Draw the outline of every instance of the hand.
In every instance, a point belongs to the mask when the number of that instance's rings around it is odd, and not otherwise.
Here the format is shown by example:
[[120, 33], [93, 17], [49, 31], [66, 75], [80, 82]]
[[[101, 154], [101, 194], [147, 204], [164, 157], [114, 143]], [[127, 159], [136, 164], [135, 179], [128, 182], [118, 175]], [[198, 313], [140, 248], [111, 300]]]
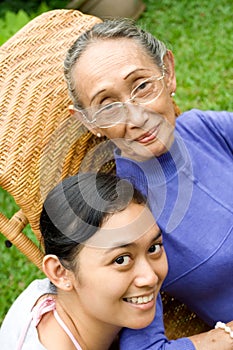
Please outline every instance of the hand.
[[[212, 329], [212, 330], [189, 337], [189, 338], [193, 343], [196, 349], [197, 350], [233, 350], [233, 340], [228, 333], [221, 329]], [[227, 323], [227, 327], [228, 325], [233, 331], [233, 321]]]

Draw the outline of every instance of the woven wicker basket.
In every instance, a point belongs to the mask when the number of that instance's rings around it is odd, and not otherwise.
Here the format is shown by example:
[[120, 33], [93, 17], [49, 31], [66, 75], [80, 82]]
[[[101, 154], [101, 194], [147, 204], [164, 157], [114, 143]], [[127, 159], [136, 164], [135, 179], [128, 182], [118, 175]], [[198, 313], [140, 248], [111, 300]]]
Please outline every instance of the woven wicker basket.
[[[83, 14], [76, 10], [54, 10], [43, 14], [33, 20], [17, 33], [0, 48], [0, 64], [1, 68], [0, 83], [0, 186], [10, 193], [14, 198], [20, 209], [12, 218], [8, 219], [0, 212], [0, 232], [36, 265], [41, 268], [42, 251], [21, 231], [29, 221], [36, 238], [40, 241], [40, 233], [38, 223], [43, 200], [48, 191], [65, 176], [76, 174], [85, 157], [100, 141], [76, 121], [71, 118], [68, 109], [70, 103], [63, 75], [63, 62], [67, 49], [81, 32], [99, 22], [99, 18]], [[168, 337], [174, 338], [196, 333], [206, 329], [205, 325], [183, 305], [164, 294], [163, 298], [165, 307], [165, 320]], [[95, 164], [96, 154], [85, 162], [85, 167], [93, 169], [97, 167], [100, 162], [105, 163], [105, 159], [109, 160], [109, 154], [105, 155], [100, 148], [98, 155], [98, 164]], [[111, 159], [105, 166], [105, 171], [110, 171], [113, 166]], [[175, 105], [177, 115], [180, 110]], [[102, 156], [104, 161], [99, 161]]]
[[[31, 21], [3, 45], [0, 49], [0, 63], [1, 67], [0, 90], [0, 185], [12, 195], [21, 210], [10, 220], [0, 214], [0, 231], [40, 268], [42, 254], [36, 246], [21, 232], [23, 227], [29, 222], [38, 239], [40, 239], [38, 221], [44, 195], [63, 177], [77, 172], [80, 163], [89, 147], [97, 142], [96, 138], [85, 130], [78, 139], [77, 135], [78, 123], [71, 120], [68, 110], [69, 100], [65, 81], [63, 75], [63, 61], [68, 48], [80, 33], [101, 20], [95, 17], [86, 15], [74, 10], [55, 10], [43, 14]], [[52, 142], [52, 136], [57, 137], [56, 142]], [[67, 130], [65, 138], [61, 130]], [[61, 165], [61, 155], [62, 151], [64, 159]], [[45, 177], [44, 184], [41, 188], [42, 182]], [[50, 146], [48, 155], [48, 144]]]

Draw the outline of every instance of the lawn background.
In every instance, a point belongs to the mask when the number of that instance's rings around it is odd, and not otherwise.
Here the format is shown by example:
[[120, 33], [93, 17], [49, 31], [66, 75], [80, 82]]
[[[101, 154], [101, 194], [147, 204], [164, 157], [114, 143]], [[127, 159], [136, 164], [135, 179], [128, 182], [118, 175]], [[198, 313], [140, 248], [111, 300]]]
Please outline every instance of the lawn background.
[[[165, 42], [175, 55], [177, 79], [177, 90], [175, 99], [182, 111], [192, 108], [222, 110], [233, 110], [232, 94], [233, 88], [233, 24], [232, 17], [233, 9], [232, 0], [144, 0], [146, 10], [137, 22], [144, 28]], [[31, 263], [13, 246], [9, 249], [5, 247], [5, 239], [0, 233], [0, 324], [10, 305], [21, 291], [34, 279], [44, 275]], [[27, 1], [28, 13], [20, 11], [15, 14], [4, 11], [4, 2], [2, 0], [0, 15], [0, 35], [1, 43], [12, 35], [29, 20], [37, 15], [50, 9], [60, 7], [64, 1], [54, 1], [52, 5], [44, 3], [36, 8], [28, 5], [34, 1]], [[10, 218], [17, 208], [12, 198], [0, 188], [0, 210]], [[32, 236], [29, 225], [25, 231], [27, 235]], [[5, 5], [5, 10], [10, 8]]]

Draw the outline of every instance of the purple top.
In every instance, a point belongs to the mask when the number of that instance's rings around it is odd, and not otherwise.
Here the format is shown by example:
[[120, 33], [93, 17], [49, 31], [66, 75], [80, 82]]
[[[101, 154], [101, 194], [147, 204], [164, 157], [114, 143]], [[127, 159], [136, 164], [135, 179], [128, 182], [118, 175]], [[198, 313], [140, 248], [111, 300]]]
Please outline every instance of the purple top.
[[[168, 256], [169, 272], [162, 289], [188, 305], [190, 309], [194, 311], [206, 322], [212, 327], [217, 321], [227, 322], [232, 320], [233, 312], [233, 184], [233, 113], [191, 110], [178, 117], [176, 127], [175, 140], [169, 152], [159, 157], [143, 162], [138, 162], [118, 156], [116, 151], [117, 172], [119, 176], [129, 179], [145, 194], [147, 194], [152, 211], [163, 233], [164, 245]], [[161, 301], [158, 299], [156, 317], [152, 324], [143, 330], [123, 330], [121, 340], [121, 349], [125, 350], [158, 349], [165, 350], [195, 349], [190, 340], [185, 338], [169, 342], [164, 335], [163, 331], [162, 308]]]

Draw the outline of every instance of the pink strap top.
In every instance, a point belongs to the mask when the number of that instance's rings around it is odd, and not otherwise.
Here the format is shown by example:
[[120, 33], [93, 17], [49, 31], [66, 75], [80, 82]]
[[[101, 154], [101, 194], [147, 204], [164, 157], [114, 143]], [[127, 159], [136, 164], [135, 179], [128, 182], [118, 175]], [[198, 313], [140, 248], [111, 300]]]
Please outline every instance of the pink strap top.
[[37, 304], [32, 310], [29, 321], [26, 326], [23, 330], [20, 337], [18, 345], [17, 350], [21, 350], [27, 333], [29, 327], [31, 323], [31, 321], [36, 328], [38, 325], [43, 315], [48, 312], [53, 311], [54, 316], [57, 321], [69, 337], [77, 350], [82, 350], [82, 349], [75, 338], [71, 332], [62, 320], [58, 314], [56, 310], [56, 307], [54, 299], [50, 297], [47, 297]]

